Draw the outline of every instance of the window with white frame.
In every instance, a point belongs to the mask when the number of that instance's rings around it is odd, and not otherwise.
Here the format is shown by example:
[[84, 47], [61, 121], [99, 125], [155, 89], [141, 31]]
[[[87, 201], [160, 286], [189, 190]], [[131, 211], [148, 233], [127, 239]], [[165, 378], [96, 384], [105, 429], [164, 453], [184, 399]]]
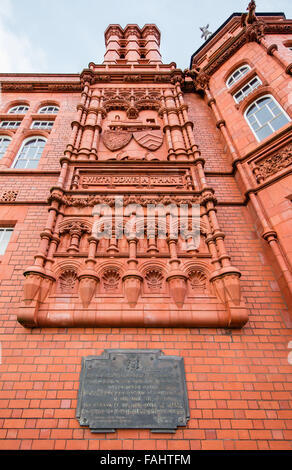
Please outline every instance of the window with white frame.
[[0, 157], [1, 159], [4, 155], [11, 141], [11, 138], [8, 136], [0, 136]]
[[13, 168], [32, 169], [36, 168], [41, 157], [44, 147], [46, 143], [46, 139], [42, 137], [32, 137], [25, 140], [23, 143], [13, 164]]
[[21, 124], [21, 121], [3, 121], [0, 123], [0, 127], [2, 128], [9, 129], [14, 129], [18, 128]]
[[13, 228], [5, 227], [0, 227], [0, 255], [3, 255], [5, 252], [13, 232]]
[[235, 83], [239, 80], [251, 69], [249, 65], [245, 64], [246, 65], [243, 65], [234, 71], [228, 78], [226, 82], [227, 87], [229, 88]]
[[33, 121], [33, 122], [31, 126], [32, 129], [40, 129], [49, 130], [53, 127], [54, 123], [54, 121]]
[[28, 111], [29, 107], [30, 106], [24, 105], [18, 105], [9, 109], [8, 113], [11, 114], [24, 114]]
[[52, 106], [45, 106], [39, 109], [38, 113], [41, 114], [57, 114], [59, 110], [60, 109], [56, 106], [50, 105]]
[[262, 84], [261, 80], [256, 76], [252, 79], [237, 92], [233, 95], [234, 100], [238, 103], [240, 102], [257, 88]]
[[264, 139], [279, 129], [290, 121], [289, 117], [277, 102], [271, 95], [267, 95], [259, 98], [250, 105], [245, 113], [245, 117], [252, 130], [256, 137], [259, 142]]

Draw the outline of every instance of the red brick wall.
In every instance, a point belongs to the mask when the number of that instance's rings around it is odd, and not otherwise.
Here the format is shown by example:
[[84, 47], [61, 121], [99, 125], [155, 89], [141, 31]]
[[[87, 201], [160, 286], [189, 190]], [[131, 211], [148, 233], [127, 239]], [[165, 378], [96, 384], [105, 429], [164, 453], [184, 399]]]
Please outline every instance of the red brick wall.
[[[2, 347], [0, 419], [0, 448], [5, 449], [245, 449], [291, 449], [292, 426], [291, 397], [291, 367], [287, 359], [288, 353], [287, 346], [292, 330], [287, 329], [284, 318], [285, 306], [271, 270], [254, 231], [246, 208], [238, 207], [218, 209], [219, 222], [227, 235], [226, 243], [233, 260], [243, 274], [243, 294], [251, 310], [250, 321], [242, 330], [229, 332], [221, 329], [45, 329], [26, 330], [15, 321], [15, 314], [22, 290], [22, 270], [31, 263], [39, 242], [39, 233], [46, 219], [46, 211], [30, 207], [16, 241], [17, 249], [8, 262], [14, 267], [11, 275], [2, 281], [1, 296], [2, 308], [0, 338]], [[96, 435], [80, 427], [75, 417], [79, 376], [82, 356], [99, 354], [106, 348], [161, 348], [166, 355], [184, 356], [191, 417], [186, 428], [178, 430], [174, 435], [162, 434], [152, 434], [147, 430], [120, 430], [113, 434]]]
[[[219, 329], [127, 329], [115, 328], [43, 329], [27, 330], [17, 323], [16, 314], [22, 294], [23, 270], [32, 263], [39, 246], [39, 235], [47, 219], [47, 207], [43, 205], [15, 206], [0, 206], [0, 219], [17, 221], [12, 240], [1, 262], [1, 293], [0, 338], [2, 354], [0, 393], [0, 449], [180, 449], [291, 449], [292, 428], [291, 393], [292, 388], [291, 367], [288, 362], [288, 342], [291, 338], [292, 328], [288, 321], [289, 316], [261, 241], [255, 231], [254, 222], [247, 208], [243, 206], [239, 190], [232, 176], [219, 177], [208, 175], [208, 171], [231, 173], [231, 167], [229, 155], [210, 110], [200, 96], [188, 94], [186, 98], [194, 124], [195, 137], [205, 159], [209, 181], [216, 189], [220, 202], [232, 201], [235, 205], [223, 205], [218, 207], [219, 224], [226, 235], [226, 246], [234, 265], [241, 269], [243, 295], [250, 310], [250, 321], [243, 329], [230, 331]], [[152, 434], [147, 430], [120, 430], [112, 434], [93, 434], [87, 429], [81, 428], [75, 416], [82, 356], [101, 354], [105, 348], [160, 348], [167, 355], [178, 355], [184, 357], [191, 418], [186, 428], [178, 429], [175, 434]], [[59, 169], [58, 161], [67, 140], [75, 104], [79, 100], [74, 96], [63, 124], [61, 113], [57, 118], [58, 126], [50, 136], [48, 160], [39, 162], [43, 169]], [[53, 176], [38, 177], [34, 180], [39, 188], [38, 197], [42, 199], [52, 183]], [[17, 182], [21, 192], [28, 177], [19, 177]], [[236, 121], [232, 129], [236, 134], [242, 126]], [[232, 117], [225, 117], [233, 125]]]

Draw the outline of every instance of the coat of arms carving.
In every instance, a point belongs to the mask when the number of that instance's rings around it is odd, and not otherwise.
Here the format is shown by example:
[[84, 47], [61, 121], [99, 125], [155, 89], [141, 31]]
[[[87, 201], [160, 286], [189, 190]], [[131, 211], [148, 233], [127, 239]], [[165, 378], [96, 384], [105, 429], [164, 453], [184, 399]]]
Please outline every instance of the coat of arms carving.
[[113, 151], [121, 149], [129, 143], [132, 137], [132, 133], [128, 132], [129, 131], [119, 130], [112, 131], [110, 130], [106, 130], [103, 134], [103, 141], [105, 145], [109, 150]]
[[143, 147], [148, 149], [149, 150], [154, 151], [158, 149], [162, 145], [163, 139], [163, 135], [161, 131], [162, 130], [152, 130], [148, 130], [138, 131], [133, 133], [134, 139]]

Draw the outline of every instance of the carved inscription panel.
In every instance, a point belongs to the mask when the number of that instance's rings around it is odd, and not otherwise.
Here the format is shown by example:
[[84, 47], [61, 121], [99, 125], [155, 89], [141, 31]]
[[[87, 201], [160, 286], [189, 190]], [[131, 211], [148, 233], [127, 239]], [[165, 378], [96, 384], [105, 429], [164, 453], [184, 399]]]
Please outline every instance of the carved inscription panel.
[[119, 186], [132, 186], [136, 187], [145, 186], [147, 187], [156, 186], [184, 187], [185, 182], [182, 175], [158, 175], [160, 174], [152, 175], [140, 175], [122, 174], [118, 175], [101, 174], [97, 175], [81, 175], [81, 184], [82, 188], [89, 188], [97, 186], [112, 186], [110, 187]]
[[89, 356], [83, 359], [76, 416], [82, 426], [89, 426], [92, 432], [113, 432], [118, 428], [148, 428], [155, 432], [175, 432], [177, 426], [185, 426], [189, 418], [189, 412], [183, 358], [175, 356], [164, 356], [160, 350], [113, 350], [105, 350], [101, 356]]

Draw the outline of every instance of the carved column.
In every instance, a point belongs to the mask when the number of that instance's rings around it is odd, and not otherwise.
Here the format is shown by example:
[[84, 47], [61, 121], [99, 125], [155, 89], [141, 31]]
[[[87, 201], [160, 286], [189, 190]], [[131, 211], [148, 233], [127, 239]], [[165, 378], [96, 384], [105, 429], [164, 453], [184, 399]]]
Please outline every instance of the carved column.
[[168, 89], [164, 91], [165, 102], [171, 138], [173, 145], [175, 155], [177, 160], [181, 160], [183, 161], [188, 160], [188, 156], [186, 152], [182, 131], [178, 116], [178, 110], [176, 106], [172, 89]]
[[273, 44], [269, 45], [266, 40], [262, 38], [260, 43], [264, 48], [266, 50], [267, 54], [275, 58], [279, 64], [283, 67], [285, 71], [288, 75], [292, 75], [292, 63], [284, 58], [283, 55], [278, 52], [278, 48], [277, 44]]
[[184, 302], [187, 289], [187, 278], [186, 274], [182, 271], [180, 267], [181, 263], [177, 256], [177, 251], [176, 247], [177, 241], [176, 239], [168, 238], [168, 242], [170, 255], [170, 262], [169, 260], [170, 269], [169, 273], [166, 278], [169, 285], [169, 290], [172, 297], [174, 301], [179, 308], [183, 307]]
[[79, 283], [79, 294], [83, 307], [84, 308], [88, 308], [96, 291], [97, 285], [99, 278], [96, 273], [94, 269], [96, 262], [95, 257], [98, 240], [95, 236], [88, 237], [89, 247], [88, 257], [85, 261], [86, 266], [84, 270], [80, 272], [78, 277]]
[[132, 27], [128, 27], [125, 33], [125, 37], [128, 41], [127, 45], [127, 49], [126, 58], [128, 63], [135, 63], [137, 64], [140, 58], [139, 50], [139, 46], [138, 39], [139, 41], [140, 32], [138, 28], [134, 26]]
[[146, 58], [150, 60], [149, 61], [150, 64], [154, 64], [161, 63], [161, 55], [159, 49], [159, 32], [152, 26], [146, 26], [146, 27], [143, 32], [143, 38], [145, 38], [146, 42], [146, 50], [147, 48]]
[[176, 80], [175, 86], [178, 98], [181, 111], [183, 118], [184, 124], [188, 138], [190, 145], [190, 149], [192, 153], [193, 153], [198, 150], [198, 146], [195, 142], [193, 131], [193, 124], [189, 119], [187, 111], [187, 106], [184, 101], [183, 94], [181, 90], [180, 82]]
[[128, 268], [122, 279], [124, 284], [125, 294], [128, 300], [130, 307], [135, 307], [141, 292], [141, 286], [143, 279], [142, 275], [140, 273], [137, 268], [138, 262], [136, 258], [137, 244], [138, 240], [135, 238], [128, 239], [129, 249], [129, 258], [127, 262]]
[[166, 105], [164, 97], [162, 97], [161, 100], [162, 104], [162, 108], [160, 110], [160, 114], [163, 119], [164, 128], [163, 129], [166, 135], [167, 144], [168, 148], [168, 161], [172, 161], [176, 159], [176, 154], [175, 156], [173, 145], [168, 118], [166, 107]]
[[110, 26], [107, 31], [105, 36], [106, 40], [106, 52], [104, 56], [104, 63], [107, 64], [115, 64], [116, 62], [119, 58], [119, 53], [118, 51], [120, 46], [119, 42], [122, 37], [122, 32], [119, 27], [114, 26]]

